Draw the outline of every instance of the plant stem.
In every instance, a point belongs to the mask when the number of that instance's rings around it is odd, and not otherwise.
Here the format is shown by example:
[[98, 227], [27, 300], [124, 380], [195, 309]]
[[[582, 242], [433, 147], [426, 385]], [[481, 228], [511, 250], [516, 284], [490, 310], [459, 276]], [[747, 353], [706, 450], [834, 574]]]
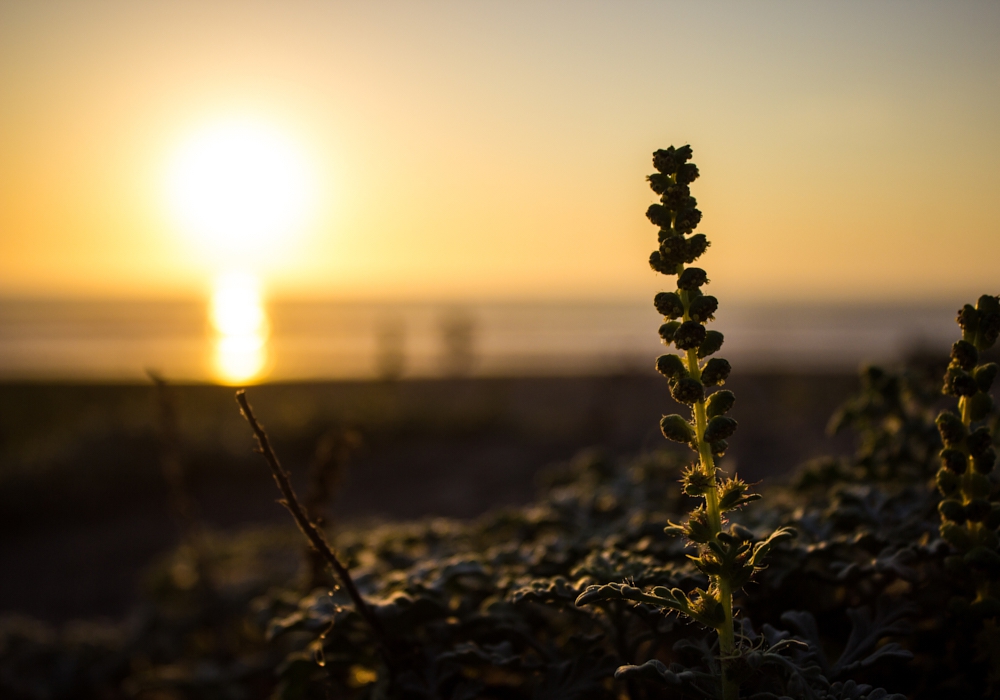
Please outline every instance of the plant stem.
[[[723, 624], [717, 628], [720, 645], [720, 662], [722, 670], [722, 688], [724, 700], [737, 700], [740, 686], [729, 676], [729, 660], [733, 655], [735, 646], [733, 620], [732, 591], [728, 581], [722, 576], [716, 576], [716, 582], [719, 598], [724, 614]], [[703, 473], [715, 484], [716, 472], [711, 445], [703, 439], [708, 423], [704, 398], [693, 405], [698, 452]], [[713, 487], [705, 491], [706, 510], [713, 538], [716, 539], [722, 530], [722, 517], [717, 489]], [[695, 379], [700, 379], [701, 373], [696, 349], [687, 349], [686, 354], [686, 364], [690, 376]], [[690, 320], [689, 311], [689, 296], [687, 291], [681, 291], [681, 297], [684, 307], [684, 321]], [[678, 276], [683, 270], [683, 265], [678, 265]]]
[[176, 399], [165, 379], [155, 372], [147, 369], [147, 375], [155, 385], [159, 416], [160, 440], [160, 459], [163, 475], [168, 487], [169, 502], [183, 539], [192, 548], [200, 584], [207, 584], [209, 580], [201, 528], [197, 516], [195, 506], [186, 477], [181, 456], [181, 446], [177, 416]]
[[[710, 444], [703, 439], [707, 425], [707, 417], [704, 401], [699, 401], [694, 404], [695, 424], [698, 443], [698, 451], [703, 473], [714, 481], [716, 470]], [[706, 503], [706, 508], [714, 535], [722, 531], [722, 519], [718, 499], [718, 493], [714, 488], [705, 493]], [[689, 372], [693, 378], [700, 379], [700, 373], [696, 352], [689, 349], [688, 354]]]
[[724, 700], [737, 700], [739, 695], [739, 684], [731, 677], [729, 668], [730, 659], [733, 655], [735, 646], [733, 622], [732, 595], [728, 581], [720, 577], [718, 581], [719, 595], [723, 608], [725, 620], [722, 627], [718, 630], [720, 641], [720, 651], [722, 675], [722, 687]]
[[293, 489], [288, 471], [281, 465], [262, 426], [255, 417], [246, 397], [244, 389], [236, 392], [236, 399], [244, 416], [252, 428], [258, 445], [257, 450], [267, 461], [283, 498], [280, 503], [288, 509], [302, 533], [306, 536], [313, 548], [328, 561], [354, 604], [357, 611], [370, 627], [374, 635], [381, 656], [391, 672], [392, 666], [386, 634], [380, 622], [358, 591], [348, 570], [339, 560], [320, 529], [311, 521]]

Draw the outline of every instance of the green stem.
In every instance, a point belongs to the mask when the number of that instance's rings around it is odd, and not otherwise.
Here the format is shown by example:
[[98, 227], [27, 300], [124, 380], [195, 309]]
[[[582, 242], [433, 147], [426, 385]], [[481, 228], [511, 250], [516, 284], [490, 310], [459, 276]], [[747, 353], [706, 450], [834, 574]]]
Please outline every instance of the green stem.
[[[724, 614], [723, 624], [717, 629], [719, 635], [722, 676], [721, 680], [723, 700], [738, 700], [739, 692], [738, 683], [730, 677], [729, 666], [735, 647], [733, 623], [732, 592], [729, 582], [720, 577], [715, 577], [719, 598]], [[703, 399], [694, 404], [694, 413], [698, 451], [703, 472], [715, 484], [716, 469], [710, 445], [704, 439], [707, 422], [705, 403]], [[718, 536], [722, 529], [722, 517], [717, 489], [711, 487], [705, 494], [706, 508], [713, 539], [717, 540]], [[688, 349], [686, 353], [686, 362], [689, 375], [695, 379], [700, 379], [701, 373], [696, 349]], [[689, 308], [689, 296], [687, 290], [679, 290], [684, 309], [683, 321], [690, 321]], [[676, 212], [671, 216], [671, 228], [676, 229]], [[684, 264], [677, 264], [678, 278], [684, 269]]]
[[[710, 444], [703, 439], [707, 425], [707, 417], [704, 401], [697, 401], [693, 408], [698, 446], [698, 450], [703, 473], [710, 477], [714, 482], [716, 470]], [[722, 529], [722, 520], [721, 511], [719, 507], [718, 494], [714, 488], [705, 493], [706, 503], [706, 509], [714, 536], [717, 536]], [[687, 361], [689, 373], [694, 379], [700, 379], [700, 371], [696, 350], [687, 350]]]
[[[962, 396], [958, 398], [958, 403], [962, 421], [967, 428], [971, 426], [972, 421], [971, 408], [969, 397]], [[978, 330], [970, 337], [966, 338], [966, 334], [963, 330], [963, 338], [970, 342], [978, 349], [982, 349], [981, 335]]]
[[728, 582], [719, 576], [718, 584], [720, 597], [724, 613], [725, 621], [722, 627], [718, 630], [720, 641], [720, 650], [722, 674], [723, 700], [737, 700], [739, 695], [739, 684], [730, 676], [729, 667], [730, 663], [729, 659], [733, 654], [735, 648], [732, 603], [732, 592]]
[[[722, 676], [723, 700], [737, 700], [739, 693], [738, 683], [729, 675], [729, 660], [733, 655], [735, 647], [733, 619], [732, 591], [728, 581], [721, 576], [715, 576], [719, 598], [724, 614], [724, 619], [717, 631], [719, 635]], [[703, 473], [715, 483], [716, 469], [710, 444], [703, 439], [707, 425], [705, 400], [695, 402], [693, 409], [699, 457]], [[709, 488], [705, 494], [706, 510], [713, 538], [716, 539], [722, 530], [722, 516], [717, 488]], [[695, 379], [700, 379], [701, 373], [696, 349], [688, 349], [686, 353], [686, 362], [689, 375]], [[684, 321], [691, 320], [688, 313], [689, 299], [687, 291], [681, 290], [680, 294], [684, 308]], [[678, 265], [678, 276], [683, 270], [683, 265]]]

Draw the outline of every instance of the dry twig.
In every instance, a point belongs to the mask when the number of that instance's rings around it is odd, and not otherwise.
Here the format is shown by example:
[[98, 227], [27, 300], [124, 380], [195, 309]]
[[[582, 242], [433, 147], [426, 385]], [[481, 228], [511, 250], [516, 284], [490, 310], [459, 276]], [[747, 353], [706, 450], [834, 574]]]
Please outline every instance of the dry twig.
[[[330, 528], [328, 519], [327, 506], [336, 494], [342, 481], [351, 455], [361, 444], [360, 434], [355, 430], [344, 427], [334, 427], [327, 431], [320, 439], [317, 444], [314, 457], [307, 471], [307, 485], [303, 500], [304, 509], [317, 526], [329, 532]], [[308, 544], [305, 555], [307, 591], [327, 584], [326, 559]]]
[[297, 524], [312, 546], [331, 566], [353, 602], [357, 611], [365, 620], [372, 630], [384, 661], [391, 666], [386, 635], [384, 629], [372, 610], [361, 596], [355, 585], [347, 568], [341, 563], [320, 529], [313, 523], [296, 495], [292, 485], [289, 472], [281, 465], [262, 426], [255, 417], [246, 397], [244, 389], [236, 392], [236, 399], [244, 416], [253, 430], [257, 443], [257, 450], [268, 462], [277, 485], [283, 496], [279, 502], [289, 510]]
[[213, 585], [203, 529], [199, 519], [197, 509], [184, 468], [176, 405], [176, 396], [167, 381], [160, 374], [148, 369], [147, 374], [155, 386], [159, 417], [160, 462], [163, 475], [168, 488], [168, 501], [183, 542], [191, 553], [198, 585], [202, 591], [211, 594]]

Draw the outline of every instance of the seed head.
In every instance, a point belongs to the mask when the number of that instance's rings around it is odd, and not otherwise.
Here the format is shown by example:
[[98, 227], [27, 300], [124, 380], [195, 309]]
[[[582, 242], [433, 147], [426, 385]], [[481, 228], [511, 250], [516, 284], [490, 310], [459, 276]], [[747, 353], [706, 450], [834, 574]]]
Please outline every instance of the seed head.
[[694, 290], [699, 288], [708, 282], [707, 274], [702, 268], [690, 267], [684, 270], [680, 275], [678, 279], [678, 288], [684, 290]]
[[964, 507], [964, 514], [967, 521], [974, 522], [982, 522], [991, 513], [991, 505], [989, 501], [985, 499], [973, 499]]
[[982, 295], [977, 301], [976, 309], [980, 314], [982, 316], [994, 313], [1000, 313], [1000, 297], [991, 295]]
[[966, 444], [970, 454], [974, 457], [983, 454], [986, 450], [992, 446], [992, 437], [989, 430], [984, 426], [978, 428], [970, 433], [966, 439]]
[[671, 184], [671, 180], [669, 176], [662, 173], [655, 173], [648, 176], [646, 176], [651, 188], [657, 195], [661, 195], [666, 191], [667, 187]]
[[981, 350], [986, 350], [992, 347], [1000, 336], [1000, 312], [991, 312], [980, 320], [980, 341], [979, 346]]
[[737, 478], [732, 478], [725, 481], [719, 488], [719, 502], [721, 510], [729, 510], [740, 507], [754, 500], [758, 500], [761, 496], [754, 494], [748, 494], [749, 485]]
[[973, 344], [964, 340], [960, 340], [953, 344], [951, 352], [951, 360], [953, 365], [958, 367], [967, 372], [971, 371], [975, 367], [978, 360], [978, 352]]
[[983, 392], [989, 392], [998, 373], [998, 364], [991, 362], [977, 367], [974, 373], [974, 377], [979, 390]]
[[976, 472], [980, 474], [987, 474], [991, 473], [995, 465], [997, 455], [993, 446], [989, 447], [973, 458], [973, 466]]
[[954, 547], [960, 551], [966, 551], [972, 544], [971, 539], [967, 531], [957, 523], [953, 522], [943, 522], [940, 528], [941, 536]]
[[696, 234], [685, 240], [685, 256], [683, 262], [690, 264], [699, 258], [709, 247], [710, 243], [704, 234]]
[[671, 394], [674, 399], [680, 403], [691, 405], [704, 399], [704, 387], [700, 381], [689, 377], [684, 377], [676, 381], [671, 384]]
[[690, 189], [687, 184], [679, 183], [668, 183], [661, 195], [660, 200], [665, 207], [673, 211], [686, 207], [695, 205], [688, 202], [693, 199], [690, 194]]
[[711, 358], [705, 365], [702, 371], [702, 381], [707, 386], [723, 385], [731, 372], [731, 365], [727, 360], [719, 358]]
[[696, 208], [686, 208], [677, 212], [674, 224], [675, 229], [680, 232], [686, 234], [693, 232], [700, 222], [702, 217], [702, 212]]
[[711, 528], [708, 523], [707, 515], [703, 507], [698, 507], [691, 515], [685, 528], [685, 533], [689, 539], [696, 543], [704, 544], [710, 541], [713, 537]]
[[670, 319], [675, 319], [683, 316], [684, 310], [683, 304], [678, 294], [674, 292], [660, 292], [654, 298], [654, 305], [657, 311], [663, 316]]
[[671, 224], [672, 212], [666, 207], [661, 204], [654, 203], [649, 206], [646, 213], [647, 218], [655, 225], [661, 228], [670, 228]]
[[988, 497], [992, 489], [992, 485], [989, 479], [979, 472], [972, 471], [965, 474], [961, 477], [961, 484], [963, 493], [970, 498], [984, 498]]
[[691, 319], [703, 323], [713, 319], [714, 315], [718, 308], [718, 301], [716, 297], [708, 295], [704, 295], [696, 298], [690, 302], [688, 312]]
[[946, 411], [939, 414], [935, 422], [941, 435], [943, 443], [949, 447], [956, 447], [961, 445], [966, 435], [966, 430], [964, 425], [959, 417], [952, 413]]
[[672, 146], [667, 149], [660, 149], [653, 153], [653, 165], [660, 173], [668, 175], [676, 174], [680, 166], [690, 160], [692, 153], [690, 146], [684, 146], [677, 149]]
[[706, 330], [703, 325], [695, 321], [686, 321], [679, 326], [674, 334], [673, 341], [678, 349], [685, 350], [698, 348], [704, 340], [706, 336]]
[[688, 371], [680, 357], [674, 354], [666, 354], [658, 357], [656, 361], [656, 367], [657, 371], [667, 378], [673, 380], [688, 376]]
[[732, 391], [722, 390], [714, 393], [709, 397], [706, 406], [706, 414], [709, 419], [724, 415], [730, 411], [735, 401], [735, 397]]
[[722, 333], [714, 330], [707, 330], [705, 338], [699, 346], [697, 354], [699, 358], [707, 357], [718, 351], [722, 346], [724, 341], [724, 337]]
[[651, 253], [649, 259], [650, 266], [653, 270], [666, 275], [672, 275], [676, 274], [676, 264], [672, 264], [663, 258], [658, 250]]
[[957, 493], [959, 485], [959, 480], [956, 474], [948, 469], [943, 468], [936, 474], [936, 480], [938, 488], [942, 495], [948, 497]]
[[957, 523], [961, 523], [965, 521], [966, 517], [964, 508], [961, 501], [952, 499], [945, 499], [940, 502], [938, 508], [939, 512], [944, 519]]
[[974, 336], [978, 330], [979, 314], [975, 307], [970, 304], [965, 304], [958, 312], [956, 320], [962, 329], [965, 336], [970, 337]]
[[663, 342], [668, 345], [673, 341], [679, 328], [683, 325], [677, 321], [672, 321], [662, 324], [659, 328], [659, 334]]
[[693, 427], [682, 416], [675, 414], [661, 417], [660, 426], [662, 434], [668, 439], [672, 441], [684, 444], [689, 444], [695, 439], [695, 433]]
[[942, 467], [956, 474], [961, 474], [965, 472], [967, 465], [967, 460], [965, 455], [959, 450], [952, 448], [945, 448], [939, 454], [942, 463]]
[[984, 419], [992, 412], [994, 405], [992, 397], [987, 393], [979, 391], [968, 399], [971, 419], [974, 421], [979, 421]]
[[699, 465], [695, 464], [690, 466], [683, 472], [682, 479], [683, 491], [690, 496], [699, 496], [705, 494], [711, 488], [715, 488], [715, 477], [707, 474], [701, 469]]
[[958, 397], [974, 395], [978, 389], [977, 383], [969, 373], [958, 367], [952, 366], [947, 369], [942, 393]]
[[738, 425], [735, 420], [726, 416], [716, 416], [709, 421], [705, 431], [704, 440], [710, 443], [729, 438], [735, 431]]
[[660, 244], [659, 252], [662, 261], [667, 265], [675, 267], [687, 260], [687, 243], [685, 239], [679, 235], [675, 237], [666, 237]]
[[684, 163], [678, 167], [676, 175], [677, 181], [685, 184], [689, 184], [699, 177], [699, 171], [697, 166], [691, 163]]

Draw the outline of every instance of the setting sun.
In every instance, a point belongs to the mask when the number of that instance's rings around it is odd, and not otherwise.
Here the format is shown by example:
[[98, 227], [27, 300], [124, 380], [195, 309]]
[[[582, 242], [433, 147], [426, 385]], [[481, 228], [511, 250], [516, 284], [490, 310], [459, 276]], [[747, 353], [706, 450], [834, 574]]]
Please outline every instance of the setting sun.
[[268, 125], [245, 120], [220, 122], [202, 129], [183, 142], [169, 166], [168, 193], [171, 208], [180, 225], [213, 255], [260, 258], [302, 226], [309, 214], [313, 196], [314, 183], [306, 160], [294, 142], [276, 129]]

